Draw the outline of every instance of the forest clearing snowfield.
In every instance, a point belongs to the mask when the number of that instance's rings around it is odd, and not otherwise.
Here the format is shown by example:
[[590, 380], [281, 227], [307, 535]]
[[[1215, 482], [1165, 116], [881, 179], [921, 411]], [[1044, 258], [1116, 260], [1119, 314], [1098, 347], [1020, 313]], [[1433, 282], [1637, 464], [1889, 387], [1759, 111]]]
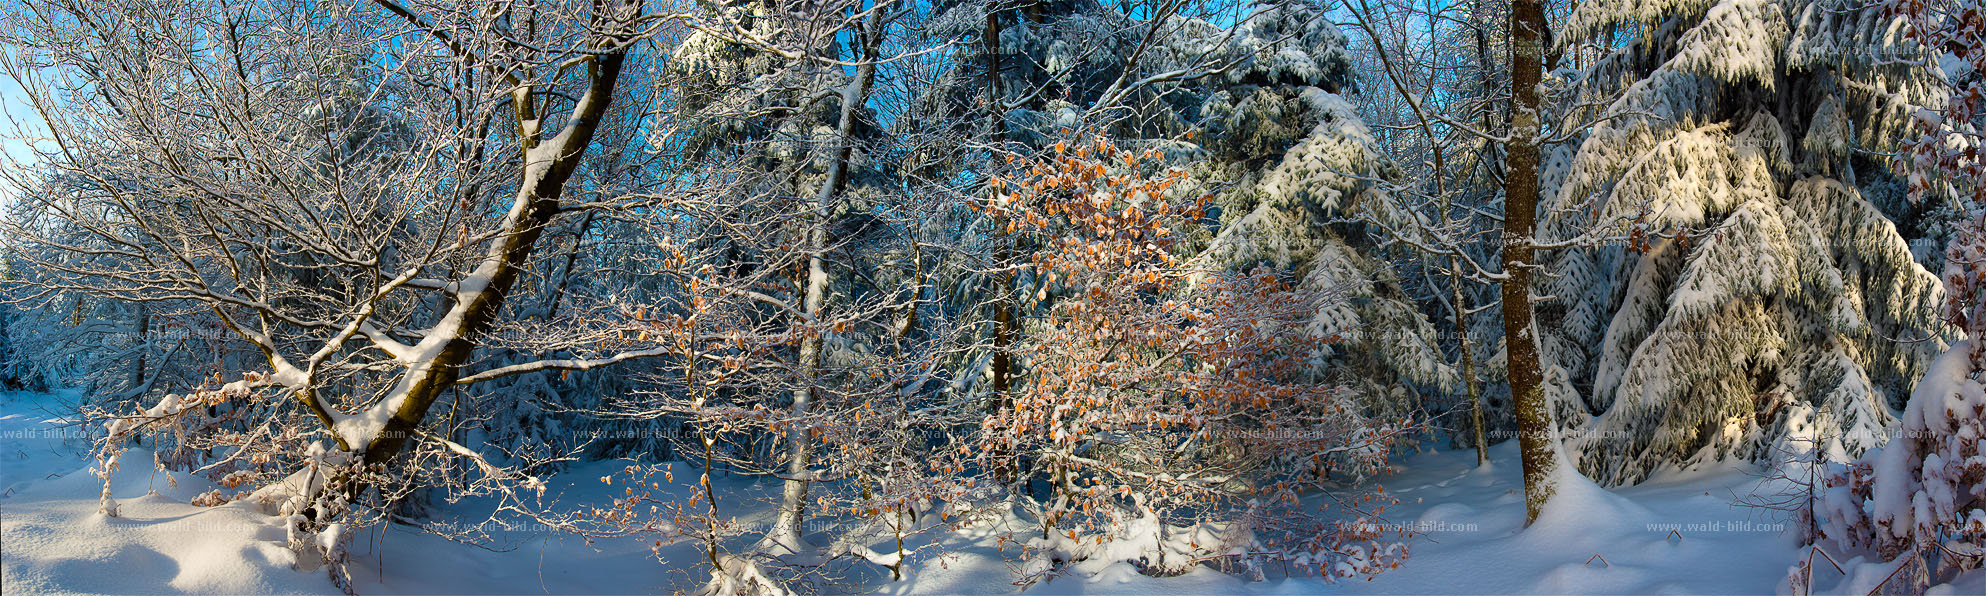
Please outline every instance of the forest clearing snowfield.
[[[1180, 577], [1142, 576], [1127, 562], [1100, 564], [1029, 588], [1033, 594], [1418, 594], [1448, 592], [1495, 594], [1783, 594], [1786, 567], [1802, 553], [1777, 513], [1740, 504], [1744, 497], [1777, 489], [1750, 465], [1669, 474], [1614, 492], [1568, 477], [1559, 496], [1533, 526], [1523, 530], [1523, 502], [1514, 441], [1492, 448], [1492, 465], [1478, 468], [1472, 451], [1432, 451], [1404, 457], [1377, 483], [1401, 503], [1385, 512], [1389, 522], [1414, 529], [1409, 559], [1397, 570], [1332, 584], [1308, 576], [1253, 582], [1203, 567]], [[244, 503], [198, 508], [187, 501], [215, 486], [184, 473], [152, 471], [148, 452], [134, 448], [111, 483], [123, 517], [109, 519], [96, 513], [99, 483], [77, 441], [63, 442], [61, 410], [75, 395], [12, 393], [0, 398], [0, 430], [8, 440], [0, 462], [0, 555], [5, 593], [194, 593], [275, 594], [340, 593], [323, 572], [296, 572], [279, 522]], [[663, 545], [657, 562], [646, 539], [587, 541], [521, 524], [491, 532], [493, 544], [467, 545], [396, 524], [356, 539], [351, 554], [355, 588], [361, 594], [525, 594], [664, 593], [692, 589], [701, 581], [702, 555], [691, 545]], [[869, 576], [822, 588], [832, 592], [912, 595], [1008, 593], [1018, 591], [994, 532], [981, 528], [936, 535], [944, 553], [913, 560], [900, 583]], [[603, 461], [578, 465], [551, 482], [565, 504], [605, 504], [621, 491], [597, 480], [623, 464]], [[1851, 560], [1852, 581], [1829, 569], [1817, 574], [1818, 593], [1864, 593], [1893, 567]], [[768, 499], [778, 485], [731, 478], [723, 494], [733, 499]], [[449, 524], [452, 513], [484, 520], [480, 502], [469, 500], [438, 507], [432, 523]], [[1931, 593], [1986, 594], [1986, 576], [1975, 573]], [[694, 474], [677, 475], [684, 496]]]

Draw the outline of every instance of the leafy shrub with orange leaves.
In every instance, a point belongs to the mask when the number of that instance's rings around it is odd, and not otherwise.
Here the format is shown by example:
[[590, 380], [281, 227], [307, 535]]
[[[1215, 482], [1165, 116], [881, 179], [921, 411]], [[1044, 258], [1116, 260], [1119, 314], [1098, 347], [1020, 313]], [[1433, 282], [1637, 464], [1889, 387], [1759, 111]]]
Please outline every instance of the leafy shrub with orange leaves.
[[1023, 167], [1017, 180], [993, 180], [993, 198], [981, 206], [1041, 247], [1027, 264], [1054, 295], [1046, 316], [1016, 348], [1026, 372], [1004, 408], [989, 415], [973, 448], [988, 469], [1024, 470], [1050, 488], [1037, 507], [1043, 532], [1027, 544], [1026, 581], [1052, 574], [1071, 563], [1110, 564], [1126, 560], [1151, 574], [1175, 574], [1210, 561], [1260, 574], [1266, 562], [1340, 578], [1368, 574], [1396, 565], [1406, 551], [1362, 519], [1369, 497], [1337, 500], [1350, 511], [1332, 521], [1304, 499], [1307, 489], [1341, 474], [1362, 475], [1379, 467], [1409, 424], [1365, 418], [1349, 390], [1306, 380], [1304, 358], [1310, 348], [1334, 338], [1309, 337], [1303, 323], [1335, 296], [1301, 290], [1267, 269], [1238, 273], [1207, 270], [1185, 256], [1182, 241], [1200, 222], [1208, 199], [1173, 192], [1181, 172], [1162, 168], [1155, 155], [1134, 153], [1101, 140], [1057, 143], [1052, 153]]

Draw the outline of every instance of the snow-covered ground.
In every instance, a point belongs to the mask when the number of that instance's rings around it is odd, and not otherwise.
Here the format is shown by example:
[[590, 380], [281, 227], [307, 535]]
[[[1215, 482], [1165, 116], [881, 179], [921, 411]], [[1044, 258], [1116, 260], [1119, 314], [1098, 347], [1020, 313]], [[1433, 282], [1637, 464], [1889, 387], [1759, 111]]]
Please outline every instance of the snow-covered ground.
[[[1522, 529], [1524, 509], [1514, 441], [1492, 447], [1492, 466], [1476, 468], [1473, 451], [1431, 452], [1402, 458], [1395, 473], [1378, 481], [1401, 504], [1387, 511], [1387, 517], [1420, 533], [1410, 544], [1411, 556], [1400, 568], [1370, 578], [1327, 585], [1316, 579], [1302, 578], [1253, 583], [1206, 569], [1175, 578], [1147, 578], [1120, 564], [1091, 579], [1064, 578], [1036, 589], [1041, 592], [1098, 594], [1319, 593], [1368, 594], [1593, 594], [1620, 593], [1773, 594], [1797, 552], [1792, 539], [1782, 537], [1779, 522], [1762, 511], [1737, 504], [1737, 498], [1759, 488], [1762, 480], [1737, 467], [1666, 477], [1615, 493], [1575, 481], [1561, 488], [1560, 500], [1530, 529]], [[980, 563], [943, 571], [926, 570], [919, 585], [902, 592], [917, 594], [978, 592], [1000, 581], [973, 577], [1004, 568]]]
[[0, 477], [0, 574], [4, 593], [226, 593], [239, 594], [336, 592], [324, 575], [292, 572], [293, 554], [282, 545], [284, 532], [274, 519], [244, 505], [198, 507], [187, 504], [191, 498], [214, 487], [208, 482], [183, 475], [152, 472], [150, 451], [135, 448], [125, 456], [129, 465], [112, 479], [113, 492], [120, 500], [122, 518], [109, 518], [96, 514], [96, 497], [102, 484], [89, 470], [91, 459], [67, 413], [74, 411], [75, 394], [0, 393]]
[[[1065, 577], [1030, 588], [1040, 594], [1235, 594], [1618, 593], [1762, 594], [1778, 592], [1788, 567], [1801, 552], [1774, 513], [1738, 504], [1744, 496], [1773, 488], [1744, 466], [1663, 475], [1638, 486], [1610, 492], [1573, 479], [1538, 523], [1522, 529], [1523, 510], [1514, 443], [1492, 448], [1492, 466], [1477, 468], [1472, 452], [1428, 452], [1401, 458], [1394, 473], [1376, 480], [1401, 504], [1387, 511], [1388, 519], [1416, 530], [1406, 564], [1372, 579], [1327, 584], [1313, 577], [1250, 582], [1203, 568], [1180, 577], [1147, 578], [1120, 562], [1087, 577]], [[74, 394], [0, 394], [0, 432], [5, 438], [0, 474], [0, 568], [6, 593], [338, 593], [324, 573], [293, 571], [279, 524], [244, 504], [199, 508], [186, 501], [213, 487], [204, 480], [150, 470], [144, 450], [130, 450], [112, 484], [124, 516], [110, 519], [95, 514], [98, 485], [79, 442], [63, 440], [64, 406], [74, 402]], [[659, 563], [646, 540], [587, 541], [521, 524], [495, 533], [494, 548], [464, 545], [397, 525], [357, 539], [353, 550], [356, 590], [368, 594], [527, 594], [668, 592], [695, 586], [700, 557], [686, 545], [661, 547]], [[839, 586], [840, 590], [906, 595], [1014, 592], [1011, 573], [990, 531], [943, 536], [946, 555], [914, 560], [901, 583], [878, 576]], [[575, 467], [552, 489], [571, 504], [604, 503], [620, 490], [597, 480], [621, 464], [602, 462]], [[731, 478], [726, 492], [748, 502], [772, 487]], [[476, 501], [442, 507], [437, 519], [478, 519]], [[1854, 587], [1829, 568], [1815, 579], [1820, 586]], [[1885, 570], [1881, 564], [1850, 562], [1859, 577]], [[1979, 593], [1974, 581], [1939, 588], [1938, 592]]]

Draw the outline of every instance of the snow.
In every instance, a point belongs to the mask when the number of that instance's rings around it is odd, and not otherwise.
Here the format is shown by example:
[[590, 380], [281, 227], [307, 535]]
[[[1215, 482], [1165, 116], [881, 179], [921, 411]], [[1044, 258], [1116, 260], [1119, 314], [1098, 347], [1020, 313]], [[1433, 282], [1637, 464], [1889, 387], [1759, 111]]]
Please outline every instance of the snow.
[[1778, 60], [1777, 49], [1784, 43], [1788, 27], [1780, 3], [1763, 0], [1727, 0], [1712, 7], [1697, 26], [1686, 34], [1680, 44], [1683, 49], [1674, 59], [1673, 64], [1686, 71], [1731, 82], [1750, 79], [1770, 90]]
[[[1561, 467], [1558, 492], [1534, 526], [1523, 528], [1522, 485], [1514, 440], [1492, 447], [1490, 465], [1478, 467], [1471, 451], [1431, 451], [1399, 458], [1391, 471], [1371, 479], [1400, 502], [1382, 517], [1419, 532], [1408, 543], [1412, 554], [1401, 567], [1362, 582], [1271, 576], [1258, 583], [1203, 567], [1166, 579], [1139, 574], [1129, 562], [1098, 560], [1074, 566], [1076, 571], [1026, 589], [1037, 594], [1408, 594], [1462, 591], [1477, 593], [1772, 593], [1802, 552], [1776, 514], [1737, 504], [1743, 496], [1775, 488], [1752, 467], [1738, 464], [1658, 474], [1640, 485], [1610, 492]], [[194, 477], [151, 472], [145, 449], [131, 448], [111, 487], [123, 504], [120, 519], [95, 515], [97, 483], [79, 443], [64, 444], [26, 444], [0, 468], [11, 494], [3, 498], [6, 593], [339, 593], [322, 571], [296, 571], [278, 518], [246, 502], [212, 507], [188, 506], [187, 500], [214, 487]], [[592, 541], [517, 522], [489, 525], [489, 548], [461, 544], [399, 524], [357, 534], [350, 551], [355, 590], [370, 594], [649, 593], [693, 588], [706, 578], [696, 546], [638, 537]], [[866, 568], [826, 590], [901, 595], [1018, 592], [1008, 560], [999, 549], [1000, 529], [1010, 518], [941, 535], [938, 550], [914, 543], [900, 583]], [[623, 488], [598, 481], [626, 464], [618, 460], [583, 463], [550, 480], [552, 495], [568, 505], [605, 504]], [[0, 429], [13, 434], [54, 428], [62, 418], [43, 412], [72, 402], [74, 394], [42, 395], [13, 394], [0, 401]], [[780, 484], [719, 475], [715, 480], [729, 503], [775, 503]], [[471, 499], [438, 506], [429, 523], [459, 528], [481, 519], [490, 503]], [[1825, 587], [1890, 569], [1856, 560], [1848, 577], [1816, 578]], [[680, 469], [662, 491], [687, 496], [697, 475]], [[1976, 593], [1982, 578], [1968, 575], [1939, 593]], [[770, 523], [770, 506], [740, 516], [740, 523]], [[42, 479], [45, 470], [68, 469], [61, 477]]]
[[[1762, 481], [1743, 466], [1664, 476], [1632, 488], [1612, 493], [1574, 475], [1562, 476], [1558, 495], [1534, 526], [1524, 530], [1521, 483], [1515, 441], [1492, 447], [1492, 466], [1477, 468], [1472, 451], [1429, 452], [1400, 461], [1397, 473], [1376, 480], [1404, 503], [1386, 511], [1390, 521], [1423, 531], [1410, 543], [1411, 555], [1401, 567], [1375, 576], [1369, 581], [1344, 581], [1331, 586], [1310, 577], [1252, 582], [1203, 568], [1179, 577], [1156, 578], [1139, 575], [1127, 563], [1112, 563], [1085, 577], [1064, 577], [1033, 588], [1031, 594], [1305, 594], [1325, 592], [1351, 594], [1415, 594], [1464, 592], [1490, 594], [1725, 593], [1772, 593], [1798, 551], [1770, 515], [1736, 504], [1735, 497], [1758, 489]], [[926, 564], [914, 574], [915, 584], [890, 594], [1008, 593], [1006, 567], [983, 549], [965, 551], [948, 565]], [[1608, 562], [1585, 564], [1597, 553]], [[1668, 535], [1672, 528], [1684, 536], [1679, 542]]]
[[[589, 542], [577, 536], [548, 531], [541, 525], [515, 519], [483, 524], [488, 501], [471, 499], [447, 506], [429, 522], [450, 530], [479, 525], [490, 535], [489, 549], [460, 543], [399, 523], [355, 537], [350, 552], [355, 589], [362, 594], [454, 594], [665, 593], [692, 590], [707, 579], [703, 556], [694, 544], [666, 544], [652, 552], [653, 539], [614, 539]], [[551, 481], [559, 488], [549, 489], [566, 504], [577, 506], [606, 506], [624, 487], [599, 482], [602, 476], [619, 475], [626, 461], [603, 461], [577, 466]], [[736, 486], [736, 492], [764, 499], [776, 498], [778, 484], [767, 483], [762, 490], [756, 486]], [[685, 498], [691, 493], [697, 473], [679, 473], [672, 488]], [[668, 566], [658, 563], [657, 556], [679, 563]]]
[[[1443, 531], [1431, 531], [1402, 568], [1346, 590], [1376, 593], [1424, 593], [1456, 590], [1458, 578], [1466, 578], [1467, 592], [1496, 593], [1772, 593], [1793, 553], [1793, 541], [1782, 536], [1775, 516], [1737, 504], [1736, 498], [1764, 488], [1750, 467], [1736, 466], [1656, 477], [1640, 485], [1610, 492], [1560, 466], [1555, 496], [1531, 527], [1522, 530], [1522, 490], [1514, 440], [1492, 447], [1492, 469], [1475, 469], [1470, 451], [1425, 454], [1400, 463], [1408, 472], [1382, 484], [1411, 487], [1388, 494], [1420, 504], [1398, 508], [1403, 517], [1421, 510], [1420, 524]], [[1684, 536], [1680, 541], [1668, 535], [1672, 529]]]
[[94, 488], [94, 478], [78, 473], [5, 500], [7, 516], [0, 528], [5, 534], [7, 549], [3, 565], [8, 593], [70, 592], [75, 593], [228, 593], [293, 594], [334, 592], [325, 576], [288, 570], [295, 555], [277, 542], [283, 532], [270, 518], [242, 503], [204, 509], [185, 504], [196, 492], [189, 482], [155, 495], [145, 493], [146, 473], [123, 473], [118, 481], [127, 487], [118, 519], [97, 515], [90, 499], [34, 498]]
[[68, 418], [45, 411], [73, 403], [76, 393], [0, 395], [0, 425], [9, 453], [0, 456], [0, 485], [7, 486], [0, 498], [0, 572], [6, 593], [176, 593], [299, 594], [338, 593], [324, 574], [290, 571], [293, 553], [279, 543], [284, 529], [272, 518], [245, 502], [208, 508], [189, 506], [186, 501], [215, 487], [211, 483], [178, 474], [154, 474], [148, 464], [152, 453], [139, 447], [124, 452], [125, 465], [112, 478], [111, 489], [121, 501], [117, 519], [96, 514], [99, 479], [89, 471], [83, 444], [62, 426]]
[[54, 394], [18, 392], [0, 392], [0, 446], [0, 489], [0, 498], [10, 496], [36, 482], [74, 471], [78, 464], [78, 457], [70, 448], [82, 444], [69, 439], [81, 436], [73, 430], [72, 419], [79, 393], [71, 391]]

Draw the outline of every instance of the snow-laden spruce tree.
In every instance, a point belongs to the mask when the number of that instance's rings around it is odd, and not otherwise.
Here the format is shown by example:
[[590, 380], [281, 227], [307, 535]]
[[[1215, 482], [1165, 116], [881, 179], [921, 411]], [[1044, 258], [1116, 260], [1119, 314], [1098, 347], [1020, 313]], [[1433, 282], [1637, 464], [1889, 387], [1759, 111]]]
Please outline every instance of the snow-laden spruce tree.
[[1030, 5], [989, 17], [998, 27], [999, 88], [1006, 100], [1007, 137], [1024, 146], [1043, 147], [1071, 131], [1099, 130], [1130, 150], [1160, 150], [1170, 162], [1190, 166], [1178, 192], [1214, 195], [1199, 264], [1239, 271], [1266, 264], [1288, 272], [1307, 290], [1343, 293], [1351, 299], [1315, 314], [1309, 330], [1338, 341], [1318, 346], [1312, 357], [1314, 373], [1329, 369], [1360, 386], [1372, 409], [1397, 414], [1419, 406], [1418, 392], [1450, 390], [1458, 380], [1436, 346], [1432, 327], [1403, 292], [1390, 265], [1374, 257], [1368, 228], [1356, 222], [1368, 211], [1385, 208], [1372, 181], [1398, 175], [1344, 93], [1351, 77], [1345, 37], [1327, 17], [1329, 5], [1315, 0], [1274, 0], [1236, 5], [1216, 3], [1180, 5], [1176, 16], [1148, 20], [1105, 4], [1084, 1]]
[[[1546, 155], [1543, 243], [1595, 226], [1612, 226], [1628, 244], [1561, 248], [1548, 261], [1538, 324], [1548, 359], [1573, 385], [1556, 392], [1558, 423], [1571, 430], [1567, 446], [1581, 470], [1603, 484], [1635, 483], [1659, 467], [1727, 457], [1760, 458], [1792, 428], [1816, 427], [1827, 452], [1850, 457], [1879, 444], [1910, 389], [1947, 337], [1936, 313], [1941, 289], [1873, 195], [1898, 189], [1881, 152], [1897, 150], [1916, 107], [1939, 99], [1939, 86], [1886, 16], [1856, 0], [1747, 0], [1632, 2], [1582, 2], [1564, 24], [1559, 42], [1613, 49], [1580, 71], [1560, 71], [1597, 125]], [[1617, 32], [1639, 30], [1641, 35], [1617, 42]]]
[[1294, 273], [1306, 291], [1340, 293], [1348, 299], [1312, 315], [1307, 333], [1345, 340], [1319, 346], [1312, 356], [1317, 371], [1330, 367], [1363, 392], [1374, 410], [1396, 415], [1422, 406], [1416, 392], [1453, 390], [1459, 380], [1436, 343], [1434, 328], [1406, 294], [1390, 264], [1376, 257], [1364, 218], [1392, 221], [1405, 216], [1379, 197], [1381, 180], [1399, 175], [1343, 93], [1350, 79], [1345, 36], [1325, 15], [1329, 6], [1310, 0], [1258, 3], [1229, 49], [1230, 66], [1191, 87], [1198, 105], [1188, 104], [1185, 141], [1169, 148], [1193, 163], [1197, 189], [1214, 194], [1221, 221], [1201, 258], [1235, 270], [1265, 264]]
[[[1900, 429], [1885, 445], [1848, 464], [1830, 466], [1820, 498], [1807, 511], [1819, 532], [1812, 541], [1842, 557], [1868, 555], [1897, 563], [1877, 587], [1921, 592], [1933, 583], [1949, 581], [1986, 565], [1986, 452], [1986, 384], [1981, 381], [1986, 355], [1979, 338], [1986, 333], [1986, 183], [1980, 179], [1986, 168], [1980, 152], [1986, 133], [1986, 13], [1978, 0], [1892, 0], [1883, 6], [1886, 13], [1896, 15], [1904, 39], [1943, 51], [1918, 58], [1944, 75], [1948, 93], [1944, 104], [1916, 111], [1906, 145], [1912, 158], [1908, 181], [1912, 200], [1935, 203], [1955, 198], [1963, 213], [1949, 221], [1955, 229], [1943, 257], [1944, 318], [1968, 335], [1935, 360], [1915, 386], [1901, 416]], [[1794, 594], [1812, 590], [1811, 561], [1795, 564], [1788, 577]]]

